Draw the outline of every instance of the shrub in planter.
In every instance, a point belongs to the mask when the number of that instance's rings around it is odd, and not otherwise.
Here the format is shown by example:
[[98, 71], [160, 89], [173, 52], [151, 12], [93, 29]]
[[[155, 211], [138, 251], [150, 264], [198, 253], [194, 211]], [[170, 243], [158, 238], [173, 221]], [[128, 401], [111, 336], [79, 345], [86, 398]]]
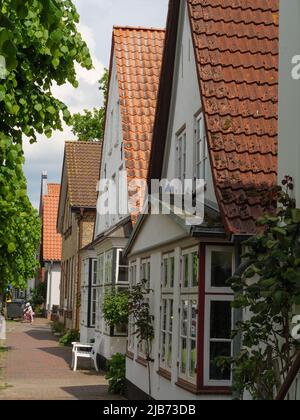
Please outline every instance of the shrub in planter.
[[67, 347], [71, 346], [73, 342], [78, 342], [80, 338], [80, 334], [79, 331], [75, 330], [68, 330], [65, 334], [59, 341], [60, 345]]
[[125, 376], [126, 366], [126, 360], [123, 354], [118, 353], [113, 356], [111, 360], [107, 364], [107, 368], [108, 372], [106, 378], [109, 382], [109, 392], [113, 394], [120, 394], [120, 395], [124, 394], [125, 388], [125, 382], [126, 374]]

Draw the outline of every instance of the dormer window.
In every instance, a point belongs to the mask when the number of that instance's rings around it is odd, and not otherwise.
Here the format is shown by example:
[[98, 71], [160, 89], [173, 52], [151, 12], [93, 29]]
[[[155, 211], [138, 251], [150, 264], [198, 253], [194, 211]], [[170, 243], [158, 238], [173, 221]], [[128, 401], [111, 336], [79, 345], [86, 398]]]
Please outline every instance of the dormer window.
[[208, 156], [207, 142], [205, 125], [204, 116], [202, 112], [195, 118], [195, 169], [194, 173], [196, 179], [202, 180], [207, 180]]

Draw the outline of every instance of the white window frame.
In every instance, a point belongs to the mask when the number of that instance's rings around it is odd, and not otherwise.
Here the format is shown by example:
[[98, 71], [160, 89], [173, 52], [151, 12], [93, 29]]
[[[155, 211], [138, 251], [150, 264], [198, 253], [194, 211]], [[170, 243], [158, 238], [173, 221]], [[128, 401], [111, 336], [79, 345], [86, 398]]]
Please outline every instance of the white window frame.
[[98, 278], [98, 261], [95, 257], [94, 259], [93, 257], [91, 267], [92, 267], [91, 278], [91, 285], [90, 306], [90, 316], [89, 325], [92, 327], [96, 327], [97, 321], [98, 298], [98, 291], [99, 287]]
[[[160, 368], [171, 373], [172, 369], [172, 363], [174, 351], [172, 348], [172, 343], [174, 332], [174, 307], [175, 301], [174, 297], [175, 283], [175, 252], [173, 251], [162, 255], [161, 272], [161, 292], [160, 315], [160, 324], [159, 355], [159, 364]], [[165, 335], [166, 339], [165, 345], [167, 350], [171, 345], [171, 359], [167, 358], [163, 361], [163, 335]], [[165, 262], [167, 262], [167, 284], [165, 284]], [[171, 274], [172, 260], [173, 258], [174, 264], [173, 281]], [[164, 329], [164, 316], [166, 316], [166, 326]], [[164, 302], [166, 302], [166, 313], [164, 313]], [[170, 365], [167, 363], [170, 359]]]
[[[206, 295], [205, 300], [205, 329], [204, 352], [204, 385], [211, 387], [232, 387], [232, 372], [230, 381], [223, 380], [210, 380], [210, 342], [231, 342], [231, 354], [233, 354], [233, 339], [211, 339], [210, 334], [211, 310], [211, 302], [231, 302], [235, 299], [233, 295]], [[234, 326], [234, 312], [232, 308], [232, 330]]]
[[[198, 294], [199, 274], [199, 263], [200, 265], [199, 256], [199, 249], [198, 247], [195, 247], [183, 250], [182, 249], [181, 257], [182, 255], [181, 274], [181, 285], [182, 293], [185, 293], [185, 291], [188, 291], [188, 294]], [[188, 285], [190, 286], [188, 288], [184, 287], [184, 258], [185, 256], [194, 254], [196, 253], [198, 257], [198, 282], [197, 286]], [[193, 268], [191, 259], [189, 259], [189, 270], [192, 270]]]
[[[134, 328], [132, 315], [129, 316], [128, 325], [128, 332], [127, 347], [127, 351], [134, 354], [135, 352], [135, 341]], [[137, 261], [133, 261], [129, 263], [129, 285], [130, 289], [137, 284], [137, 270], [138, 266], [137, 265]]]
[[182, 182], [182, 186], [183, 190], [182, 193], [184, 193], [184, 188], [186, 175], [187, 159], [187, 146], [186, 148], [187, 142], [186, 127], [185, 127], [177, 133], [176, 138], [176, 177]]
[[233, 292], [231, 288], [229, 287], [222, 288], [216, 287], [212, 287], [211, 282], [211, 268], [212, 256], [212, 252], [223, 252], [227, 253], [232, 252], [232, 275], [234, 274], [235, 264], [234, 248], [229, 246], [208, 246], [210, 245], [206, 246], [206, 259], [205, 257], [206, 262], [205, 285], [205, 289], [206, 293], [217, 294], [232, 294]]
[[[140, 281], [144, 279], [148, 280], [148, 287], [150, 291], [151, 275], [151, 258], [149, 257], [147, 258], [143, 258], [140, 263]], [[147, 351], [145, 342], [140, 342], [142, 343], [138, 343], [138, 354], [141, 358], [145, 359]], [[149, 272], [148, 270], [147, 277], [144, 276], [143, 270], [145, 265], [148, 266]], [[145, 295], [145, 300], [150, 306], [150, 294], [146, 294], [148, 295]]]
[[[105, 251], [104, 264], [104, 286], [109, 286], [113, 284], [113, 258], [114, 250], [112, 249], [106, 252]], [[107, 280], [107, 273], [108, 259], [109, 255], [111, 257], [110, 262], [110, 266], [109, 264], [110, 269], [109, 273], [110, 279], [109, 283]]]
[[195, 134], [194, 145], [195, 143], [194, 173], [195, 179], [203, 179], [207, 182], [208, 172], [208, 151], [206, 130], [205, 123], [204, 115], [202, 111], [195, 116]]
[[[199, 271], [200, 267], [199, 254], [199, 247], [192, 247], [181, 251], [181, 266], [180, 270], [181, 274], [180, 286], [180, 306], [179, 329], [178, 370], [178, 377], [181, 379], [196, 385], [198, 376], [197, 372], [198, 368], [198, 321], [199, 299]], [[191, 284], [192, 278], [192, 267], [193, 269], [192, 258], [189, 258], [189, 273], [190, 271], [189, 287], [184, 287], [184, 257], [188, 255], [194, 255], [196, 252], [198, 259], [198, 283], [196, 287]], [[196, 370], [193, 378], [189, 375], [190, 369], [191, 354], [188, 350], [186, 357], [186, 373], [182, 373], [182, 350], [181, 341], [186, 338], [187, 344], [187, 349], [190, 350], [190, 345], [193, 340], [196, 346], [195, 349], [195, 362]], [[187, 335], [185, 337], [182, 333], [182, 329], [183, 303], [187, 301], [188, 303]], [[191, 337], [192, 315], [192, 302], [197, 302], [196, 321], [196, 332], [195, 337]]]
[[[160, 321], [160, 353], [159, 362], [160, 368], [171, 373], [172, 369], [172, 364], [174, 349], [173, 351], [172, 345], [174, 330], [174, 294], [162, 294], [161, 300]], [[165, 360], [163, 360], [163, 337], [165, 334], [165, 347], [167, 352], [171, 346], [171, 356], [169, 359], [166, 355]], [[164, 328], [164, 320], [166, 316], [166, 325]], [[164, 312], [164, 308], [166, 308], [166, 313]], [[166, 301], [166, 306], [163, 305]], [[172, 307], [172, 312], [170, 311]], [[170, 364], [167, 362], [170, 361]]]
[[[162, 283], [161, 281], [162, 289], [163, 293], [171, 293], [173, 294], [175, 282], [175, 263], [176, 265], [175, 258], [175, 254], [176, 253], [173, 252], [166, 254], [163, 255], [162, 260]], [[168, 263], [168, 274], [167, 285], [168, 286], [164, 287], [165, 281], [165, 261], [169, 262]], [[172, 258], [174, 262], [173, 285], [172, 287], [171, 278], [171, 262]]]

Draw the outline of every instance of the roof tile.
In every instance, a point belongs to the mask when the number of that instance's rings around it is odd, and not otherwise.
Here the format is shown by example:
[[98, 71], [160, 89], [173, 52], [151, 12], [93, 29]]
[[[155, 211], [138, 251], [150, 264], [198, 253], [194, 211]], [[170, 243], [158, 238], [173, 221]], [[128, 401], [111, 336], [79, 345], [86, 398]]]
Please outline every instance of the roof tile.
[[70, 203], [72, 207], [96, 208], [97, 198], [97, 185], [99, 177], [102, 151], [102, 142], [81, 142], [66, 142], [65, 149], [65, 162], [67, 170], [68, 180], [68, 185], [70, 197]]
[[262, 200], [263, 195], [277, 183], [278, 94], [279, 0], [188, 0], [202, 97], [205, 112], [209, 146], [217, 196], [224, 218], [227, 232], [237, 234], [249, 234], [257, 231], [255, 220], [264, 212], [270, 210], [270, 206]]
[[164, 30], [142, 28], [114, 27], [113, 39], [117, 68], [121, 110], [123, 125], [123, 136], [127, 174], [129, 183], [132, 179], [139, 179], [146, 180], [151, 150], [152, 136], [156, 107], [164, 44], [165, 34]]
[[56, 184], [48, 184], [48, 193], [43, 198], [42, 226], [42, 253], [44, 261], [60, 261], [62, 253], [62, 239], [61, 235], [57, 233], [56, 226], [58, 209], [60, 192], [60, 185]]

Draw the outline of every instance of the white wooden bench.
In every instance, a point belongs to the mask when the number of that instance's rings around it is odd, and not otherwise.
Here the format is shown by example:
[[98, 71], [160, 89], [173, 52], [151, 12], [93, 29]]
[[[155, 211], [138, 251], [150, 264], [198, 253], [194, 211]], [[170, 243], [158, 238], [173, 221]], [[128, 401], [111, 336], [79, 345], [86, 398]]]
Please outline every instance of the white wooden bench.
[[98, 373], [99, 371], [97, 364], [97, 353], [93, 345], [84, 344], [75, 342], [71, 344], [73, 345], [72, 353], [72, 366], [71, 366], [74, 372], [77, 371], [78, 358], [82, 358], [89, 359], [93, 360], [95, 369]]

